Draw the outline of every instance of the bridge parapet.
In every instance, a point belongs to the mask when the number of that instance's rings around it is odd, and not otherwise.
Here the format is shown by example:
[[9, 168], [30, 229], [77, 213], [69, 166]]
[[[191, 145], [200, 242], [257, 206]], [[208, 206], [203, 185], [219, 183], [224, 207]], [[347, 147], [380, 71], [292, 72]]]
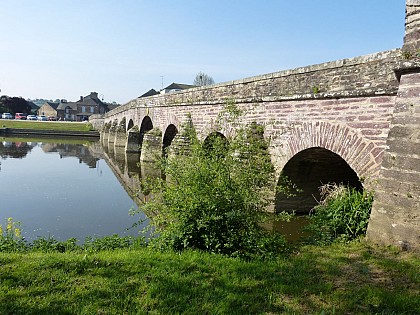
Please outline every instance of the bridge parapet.
[[213, 85], [204, 87], [194, 88], [174, 93], [158, 95], [135, 99], [105, 114], [104, 118], [108, 118], [128, 111], [137, 107], [180, 106], [193, 104], [197, 106], [202, 105], [220, 104], [228, 100], [234, 100], [238, 103], [247, 103], [269, 101], [301, 100], [310, 99], [355, 97], [377, 95], [396, 95], [398, 88], [398, 81], [394, 73], [397, 63], [402, 60], [401, 49], [396, 49], [383, 52], [352, 58], [272, 73]]

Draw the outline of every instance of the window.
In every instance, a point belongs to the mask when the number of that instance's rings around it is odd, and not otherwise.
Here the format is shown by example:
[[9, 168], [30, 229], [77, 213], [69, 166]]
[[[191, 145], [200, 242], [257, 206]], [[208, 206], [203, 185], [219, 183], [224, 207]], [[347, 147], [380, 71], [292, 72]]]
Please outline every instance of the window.
[[91, 106], [90, 108], [90, 112], [93, 113], [94, 113], [94, 106]]
[[86, 112], [86, 106], [82, 106], [82, 113]]

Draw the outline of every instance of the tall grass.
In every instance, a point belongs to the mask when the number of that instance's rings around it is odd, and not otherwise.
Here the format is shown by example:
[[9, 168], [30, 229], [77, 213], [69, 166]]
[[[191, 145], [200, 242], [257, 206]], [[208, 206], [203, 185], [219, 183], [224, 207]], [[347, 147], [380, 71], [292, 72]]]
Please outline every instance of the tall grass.
[[321, 186], [321, 200], [319, 204], [315, 206], [310, 215], [310, 222], [308, 229], [311, 233], [311, 240], [316, 243], [330, 243], [336, 241], [349, 241], [358, 238], [366, 233], [373, 201], [373, 193], [364, 190], [360, 191], [354, 188], [341, 185], [331, 184]]

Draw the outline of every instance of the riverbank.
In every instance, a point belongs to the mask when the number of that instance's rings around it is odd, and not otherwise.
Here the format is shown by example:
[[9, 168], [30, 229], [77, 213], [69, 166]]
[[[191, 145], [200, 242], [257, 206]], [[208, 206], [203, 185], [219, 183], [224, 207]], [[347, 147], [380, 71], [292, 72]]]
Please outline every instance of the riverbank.
[[269, 262], [250, 262], [197, 252], [171, 253], [162, 253], [143, 248], [132, 250], [127, 249], [114, 251], [50, 253], [33, 252], [25, 253], [0, 253], [0, 314], [7, 314], [318, 314], [418, 314], [420, 309], [420, 278], [418, 272], [420, 265], [420, 258], [413, 253], [408, 253], [380, 247], [374, 247], [362, 242], [354, 242], [348, 245], [336, 245], [325, 247], [305, 246], [289, 257]]
[[72, 122], [61, 122], [39, 121], [0, 120], [0, 135], [5, 136], [21, 136], [44, 137], [56, 137], [89, 138], [99, 139], [100, 135], [98, 131], [94, 131], [92, 126], [88, 123]]

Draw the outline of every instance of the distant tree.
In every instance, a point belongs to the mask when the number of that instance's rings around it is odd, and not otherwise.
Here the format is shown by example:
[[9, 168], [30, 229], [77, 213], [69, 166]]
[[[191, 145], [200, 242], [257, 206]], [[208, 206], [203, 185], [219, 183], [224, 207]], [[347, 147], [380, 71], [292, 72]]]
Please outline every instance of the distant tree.
[[193, 84], [197, 86], [202, 86], [211, 85], [215, 83], [214, 79], [210, 76], [200, 71], [196, 76], [194, 80]]
[[16, 112], [30, 113], [31, 109], [31, 108], [27, 101], [24, 99], [20, 97], [14, 97], [2, 96], [0, 99], [0, 107], [1, 111], [5, 112], [9, 112], [13, 114], [18, 113]]

